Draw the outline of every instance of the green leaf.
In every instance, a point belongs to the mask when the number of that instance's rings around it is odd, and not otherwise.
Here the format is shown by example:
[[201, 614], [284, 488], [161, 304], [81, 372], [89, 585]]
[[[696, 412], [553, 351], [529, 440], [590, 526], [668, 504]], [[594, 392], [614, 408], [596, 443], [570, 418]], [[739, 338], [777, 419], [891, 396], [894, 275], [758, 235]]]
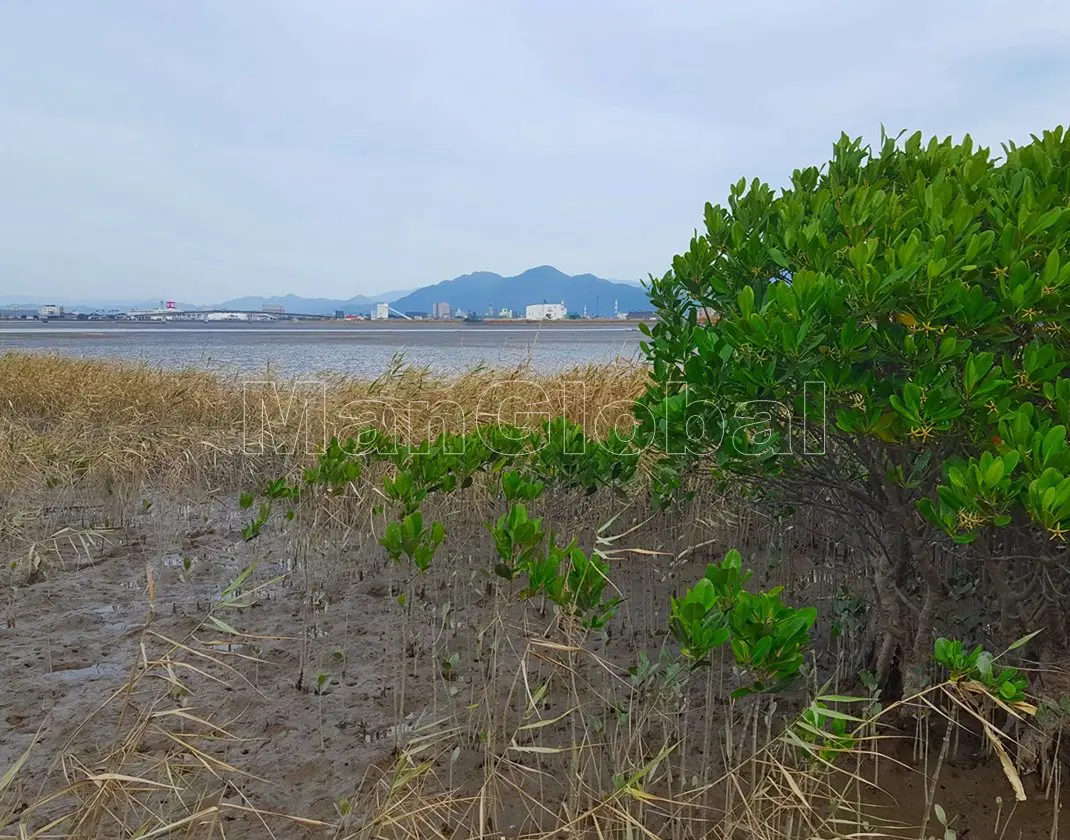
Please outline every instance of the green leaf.
[[1043, 465], [1048, 465], [1052, 457], [1066, 448], [1066, 428], [1060, 425], [1052, 427], [1046, 434], [1043, 439], [1041, 446], [1041, 457]]
[[515, 569], [503, 563], [499, 563], [494, 566], [495, 574], [507, 580], [511, 580], [515, 577], [516, 573]]
[[258, 566], [258, 561], [253, 561], [244, 568], [239, 574], [222, 592], [220, 598], [224, 600], [235, 593], [249, 578]]
[[1058, 250], [1054, 249], [1049, 252], [1040, 279], [1043, 286], [1050, 286], [1055, 282], [1059, 275], [1060, 263], [1060, 258]]
[[921, 401], [922, 395], [920, 387], [913, 382], [906, 382], [903, 387], [903, 402], [908, 409], [915, 414], [920, 415]]
[[1043, 628], [1032, 632], [1023, 637], [1020, 638], [1008, 646], [1005, 652], [1013, 651], [1023, 647], [1036, 636], [1043, 632]]
[[863, 697], [839, 695], [822, 695], [814, 698], [814, 703], [867, 703], [872, 700], [868, 697]]
[[225, 633], [236, 636], [244, 635], [229, 624], [214, 616], [210, 615], [207, 617], [218, 629]]
[[773, 646], [773, 638], [770, 636], [764, 636], [755, 643], [751, 652], [751, 661], [755, 667], [763, 665]]
[[998, 485], [1003, 476], [1004, 470], [1004, 464], [1002, 458], [997, 458], [991, 462], [985, 472], [985, 483], [992, 488]]
[[771, 246], [767, 249], [770, 257], [775, 263], [783, 268], [787, 268], [789, 266], [789, 262], [783, 253], [777, 248]]
[[737, 304], [743, 318], [747, 318], [754, 312], [755, 297], [754, 292], [752, 287], [748, 285], [743, 287], [739, 292], [737, 296]]

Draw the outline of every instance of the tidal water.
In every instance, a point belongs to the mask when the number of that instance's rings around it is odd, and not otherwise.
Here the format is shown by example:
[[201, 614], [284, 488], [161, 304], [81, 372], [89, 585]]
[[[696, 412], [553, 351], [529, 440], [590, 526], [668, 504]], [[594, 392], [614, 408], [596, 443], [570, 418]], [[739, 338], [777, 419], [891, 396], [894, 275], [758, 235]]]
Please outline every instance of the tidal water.
[[75, 357], [138, 361], [160, 369], [209, 369], [225, 374], [261, 374], [267, 371], [286, 378], [325, 374], [342, 374], [360, 378], [373, 377], [383, 372], [400, 353], [408, 364], [429, 367], [433, 372], [450, 375], [462, 373], [480, 365], [505, 369], [528, 363], [532, 371], [550, 373], [586, 364], [639, 359], [641, 335], [634, 325], [428, 325], [323, 327], [290, 325], [210, 324], [135, 324], [56, 322], [0, 322], [0, 353], [11, 351], [60, 354]]

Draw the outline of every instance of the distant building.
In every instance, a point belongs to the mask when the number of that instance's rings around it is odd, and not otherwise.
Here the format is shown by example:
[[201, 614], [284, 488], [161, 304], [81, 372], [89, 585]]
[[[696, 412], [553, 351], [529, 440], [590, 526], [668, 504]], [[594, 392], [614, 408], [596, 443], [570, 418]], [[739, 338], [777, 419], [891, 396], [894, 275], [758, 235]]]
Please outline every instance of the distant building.
[[341, 320], [345, 319], [345, 315], [344, 310], [335, 310], [334, 315], [335, 320]]
[[640, 310], [638, 311], [631, 311], [625, 314], [629, 320], [654, 320], [656, 317], [656, 313], [652, 310]]
[[504, 319], [510, 319], [514, 318], [512, 309], [507, 308], [503, 308], [499, 310], [498, 317]]
[[449, 318], [451, 313], [449, 302], [437, 302], [433, 304], [432, 317], [438, 319], [444, 319]]
[[389, 320], [389, 316], [390, 308], [388, 303], [377, 303], [372, 311], [371, 316], [371, 320]]
[[12, 305], [0, 307], [0, 319], [33, 319], [38, 317], [39, 311], [37, 307], [22, 305]]
[[160, 320], [156, 316], [174, 316], [174, 310], [167, 310], [161, 305], [160, 307], [151, 309], [147, 308], [131, 308], [125, 314], [127, 318], [134, 320]]
[[284, 314], [286, 310], [284, 306], [277, 304], [263, 304], [261, 307], [261, 312], [271, 314]]
[[43, 318], [56, 317], [63, 317], [64, 313], [63, 307], [53, 304], [48, 304], [39, 306], [38, 316]]
[[408, 311], [404, 313], [409, 319], [416, 320], [424, 320], [426, 317], [426, 313], [419, 311]]
[[247, 321], [249, 318], [248, 314], [233, 312], [210, 312], [205, 315], [205, 321]]
[[560, 304], [536, 304], [527, 306], [525, 316], [527, 320], [532, 321], [555, 320], [562, 320], [566, 318], [567, 314], [567, 310], [563, 302]]

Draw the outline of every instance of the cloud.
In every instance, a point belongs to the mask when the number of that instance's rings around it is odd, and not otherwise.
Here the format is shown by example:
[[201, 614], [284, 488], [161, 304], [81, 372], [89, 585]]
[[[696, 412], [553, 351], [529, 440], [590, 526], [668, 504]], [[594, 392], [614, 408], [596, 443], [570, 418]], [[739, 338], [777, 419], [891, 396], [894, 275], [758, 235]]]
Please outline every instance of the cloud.
[[1065, 120], [1070, 10], [1054, 2], [905, 2], [892, 6], [841, 2], [716, 4], [694, 0], [599, 3], [404, 0], [382, 5], [335, 0], [197, 0], [182, 4], [12, 4], [0, 30], [0, 190], [0, 297], [32, 284], [55, 298], [141, 296], [210, 301], [241, 294], [298, 292], [342, 296], [429, 283], [480, 268], [512, 274], [539, 263], [626, 279], [662, 272], [699, 222], [704, 201], [724, 198], [728, 184], [745, 175], [783, 184], [793, 167], [821, 162], [841, 129], [875, 139], [881, 126], [974, 137], [997, 146]]

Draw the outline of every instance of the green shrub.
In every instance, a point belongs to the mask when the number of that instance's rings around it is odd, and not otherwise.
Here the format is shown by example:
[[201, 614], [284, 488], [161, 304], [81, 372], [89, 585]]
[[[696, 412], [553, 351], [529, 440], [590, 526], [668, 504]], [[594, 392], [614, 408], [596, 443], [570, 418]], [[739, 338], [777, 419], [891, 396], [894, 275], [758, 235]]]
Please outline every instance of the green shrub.
[[[726, 206], [706, 205], [703, 229], [665, 275], [649, 282], [659, 321], [644, 332], [654, 380], [637, 415], [665, 454], [658, 477], [661, 488], [679, 488], [685, 471], [698, 462], [749, 484], [757, 500], [816, 504], [845, 523], [844, 530], [871, 564], [877, 617], [886, 633], [881, 665], [888, 666], [895, 643], [915, 662], [927, 659], [933, 625], [945, 609], [946, 581], [930, 547], [943, 541], [970, 545], [966, 555], [978, 566], [997, 562], [1001, 577], [1031, 582], [1040, 563], [1056, 585], [1031, 592], [1031, 609], [1023, 612], [1018, 591], [993, 592], [1004, 633], [1015, 633], [1016, 616], [1046, 608], [1057, 629], [1050, 641], [1066, 642], [1056, 591], [1070, 582], [1060, 549], [1070, 531], [1070, 451], [1065, 444], [1070, 408], [1068, 321], [1070, 317], [1070, 136], [1060, 128], [1006, 149], [1002, 162], [970, 141], [883, 138], [876, 150], [843, 135], [826, 166], [796, 170], [783, 191], [742, 179], [731, 188]], [[1013, 523], [1014, 558], [1033, 558], [1022, 563], [998, 556]], [[917, 582], [916, 599], [895, 580]]]
[[696, 664], [706, 664], [714, 650], [728, 642], [737, 666], [749, 674], [752, 682], [732, 693], [735, 698], [755, 693], [780, 691], [790, 685], [799, 675], [810, 642], [809, 632], [816, 620], [817, 610], [811, 607], [796, 609], [782, 603], [779, 588], [753, 595], [743, 588], [751, 574], [742, 570], [742, 558], [737, 550], [728, 552], [721, 564], [708, 565], [705, 576], [681, 597], [671, 599], [670, 628], [685, 657]]

